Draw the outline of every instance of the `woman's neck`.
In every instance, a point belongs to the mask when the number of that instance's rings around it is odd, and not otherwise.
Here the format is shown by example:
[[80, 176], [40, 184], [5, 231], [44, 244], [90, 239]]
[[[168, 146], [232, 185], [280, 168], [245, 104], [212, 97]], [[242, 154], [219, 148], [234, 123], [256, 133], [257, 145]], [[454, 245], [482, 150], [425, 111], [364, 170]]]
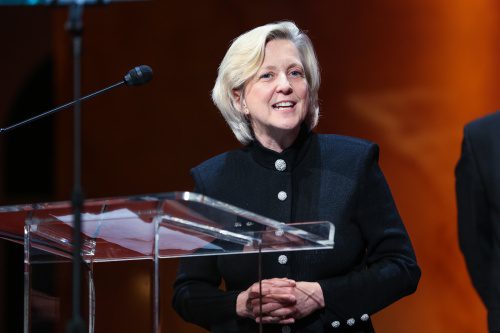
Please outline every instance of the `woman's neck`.
[[257, 131], [254, 132], [255, 137], [260, 143], [264, 147], [273, 151], [280, 153], [291, 146], [295, 141], [300, 131], [300, 127], [290, 130], [276, 130], [271, 133], [268, 132], [260, 133]]

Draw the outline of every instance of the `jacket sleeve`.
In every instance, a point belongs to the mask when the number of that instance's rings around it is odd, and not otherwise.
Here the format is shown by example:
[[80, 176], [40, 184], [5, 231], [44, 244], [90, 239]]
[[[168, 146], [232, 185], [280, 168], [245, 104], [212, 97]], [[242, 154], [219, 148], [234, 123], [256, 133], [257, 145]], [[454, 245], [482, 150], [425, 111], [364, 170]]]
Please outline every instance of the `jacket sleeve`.
[[[239, 291], [226, 292], [219, 288], [222, 279], [217, 266], [217, 256], [200, 256], [200, 257], [181, 258], [176, 279], [174, 283], [174, 294], [172, 304], [177, 313], [185, 320], [210, 330], [215, 327], [227, 325], [237, 319], [236, 308], [236, 301]], [[194, 191], [198, 193], [205, 194], [204, 187], [199, 175], [194, 168], [191, 172], [196, 184]]]
[[488, 281], [490, 274], [490, 262], [492, 250], [492, 232], [488, 214], [489, 208], [483, 181], [480, 174], [468, 127], [464, 128], [464, 136], [462, 144], [462, 153], [455, 170], [456, 182], [456, 194], [458, 213], [458, 231], [460, 247], [465, 259], [466, 264], [474, 286], [478, 292], [485, 305], [488, 305]]
[[318, 281], [323, 291], [325, 302], [325, 309], [322, 316], [326, 326], [337, 320], [344, 324], [351, 318], [358, 322], [362, 316], [370, 315], [387, 306], [401, 298], [415, 291], [420, 277], [420, 270], [416, 262], [416, 258], [408, 235], [402, 222], [387, 184], [378, 164], [378, 146], [369, 143], [358, 162], [356, 174], [359, 176], [353, 222], [358, 224], [366, 246], [365, 254], [362, 265], [345, 274]]

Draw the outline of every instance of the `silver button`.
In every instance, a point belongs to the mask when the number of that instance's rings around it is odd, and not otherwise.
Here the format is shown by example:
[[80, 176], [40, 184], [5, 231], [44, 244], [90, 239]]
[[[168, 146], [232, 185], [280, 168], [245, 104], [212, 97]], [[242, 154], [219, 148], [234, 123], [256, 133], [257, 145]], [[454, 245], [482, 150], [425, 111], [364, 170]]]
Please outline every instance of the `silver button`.
[[286, 325], [284, 326], [283, 326], [281, 330], [282, 332], [283, 333], [291, 333], [291, 329], [290, 326]]
[[347, 320], [347, 325], [349, 326], [353, 326], [355, 323], [355, 319], [353, 318], [351, 318]]
[[282, 159], [277, 159], [275, 162], [275, 166], [276, 170], [280, 171], [284, 171], [286, 168], [286, 162]]
[[252, 226], [254, 223], [250, 221], [248, 221], [247, 223], [246, 221], [246, 226]]
[[368, 321], [369, 317], [369, 316], [368, 314], [364, 314], [359, 318], [363, 321]]
[[331, 325], [333, 328], [337, 328], [340, 327], [340, 322], [338, 321], [333, 321], [331, 324]]
[[279, 229], [275, 230], [275, 235], [276, 237], [280, 237], [284, 235], [284, 231], [282, 229]]
[[288, 259], [286, 255], [280, 255], [278, 258], [278, 262], [283, 265], [287, 263]]
[[280, 201], [283, 201], [287, 199], [287, 193], [284, 191], [280, 191], [277, 196]]
[[241, 227], [242, 226], [241, 222], [235, 222], [234, 225], [234, 227]]

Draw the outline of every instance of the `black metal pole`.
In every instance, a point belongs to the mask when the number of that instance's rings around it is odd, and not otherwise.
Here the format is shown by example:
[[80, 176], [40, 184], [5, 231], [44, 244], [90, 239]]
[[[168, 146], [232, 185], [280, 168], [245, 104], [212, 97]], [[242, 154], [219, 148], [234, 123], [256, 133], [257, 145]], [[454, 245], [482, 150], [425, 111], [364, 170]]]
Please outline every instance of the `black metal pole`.
[[85, 333], [85, 328], [81, 308], [82, 281], [81, 266], [82, 268], [81, 247], [81, 219], [84, 199], [81, 181], [81, 103], [80, 99], [81, 93], [81, 65], [82, 43], [83, 22], [82, 20], [84, 5], [76, 2], [69, 6], [69, 15], [66, 28], [72, 36], [73, 50], [73, 89], [74, 98], [77, 102], [74, 105], [74, 118], [73, 122], [74, 128], [74, 153], [73, 157], [74, 179], [73, 178], [74, 185], [72, 197], [73, 219], [73, 259], [72, 282], [72, 319], [67, 328], [67, 333]]

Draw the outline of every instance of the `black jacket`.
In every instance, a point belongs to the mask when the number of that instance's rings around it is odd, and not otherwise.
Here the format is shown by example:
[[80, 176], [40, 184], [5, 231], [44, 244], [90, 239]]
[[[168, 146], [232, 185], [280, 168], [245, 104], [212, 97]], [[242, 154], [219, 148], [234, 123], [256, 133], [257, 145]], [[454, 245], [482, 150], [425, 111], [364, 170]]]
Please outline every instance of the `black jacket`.
[[490, 332], [500, 333], [500, 111], [492, 115], [477, 120], [465, 126], [462, 147], [462, 153], [456, 168], [456, 186], [458, 213], [459, 241], [474, 286], [488, 310], [488, 322]]
[[[378, 165], [378, 146], [362, 140], [334, 135], [320, 135], [302, 132], [294, 145], [280, 154], [266, 149], [256, 142], [242, 149], [222, 154], [207, 161], [192, 170], [197, 191], [211, 197], [277, 220], [287, 222], [328, 220], [336, 225], [335, 246], [333, 250], [324, 250], [265, 254], [263, 258], [263, 278], [286, 277], [299, 281], [317, 281], [322, 286], [326, 307], [286, 328], [281, 325], [266, 325], [264, 332], [373, 332], [369, 316], [415, 290], [419, 279], [420, 273], [408, 235], [403, 225], [383, 175]], [[257, 255], [228, 255], [226, 256], [182, 259], [175, 284], [173, 306], [184, 319], [215, 332], [257, 332], [257, 327], [252, 320], [239, 318], [235, 312], [237, 295], [257, 281]], [[285, 161], [286, 169], [279, 172], [274, 164], [278, 158]], [[287, 256], [286, 264], [278, 263], [278, 257], [283, 254]], [[222, 278], [225, 283], [226, 292], [218, 288]]]

